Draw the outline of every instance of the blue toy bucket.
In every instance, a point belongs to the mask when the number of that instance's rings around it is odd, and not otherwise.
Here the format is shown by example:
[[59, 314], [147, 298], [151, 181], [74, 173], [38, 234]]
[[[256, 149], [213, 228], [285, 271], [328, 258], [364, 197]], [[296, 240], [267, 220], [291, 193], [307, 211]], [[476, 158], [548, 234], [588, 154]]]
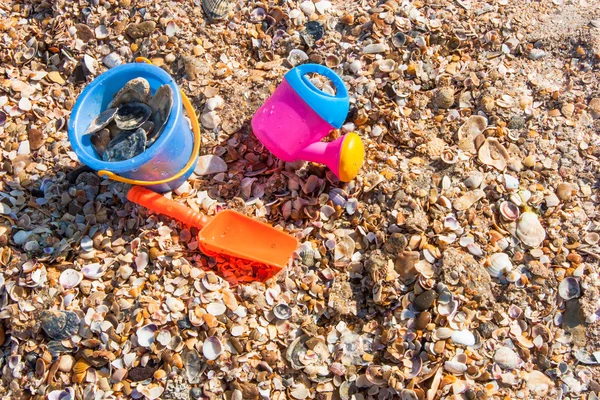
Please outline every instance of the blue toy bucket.
[[[68, 137], [72, 147], [80, 161], [94, 170], [101, 176], [117, 181], [134, 185], [144, 186], [153, 191], [161, 193], [173, 190], [180, 186], [189, 178], [197, 162], [200, 148], [200, 131], [196, 115], [187, 97], [178, 87], [172, 77], [163, 70], [142, 58], [137, 58], [136, 62], [117, 66], [100, 75], [89, 84], [78, 97], [71, 114], [68, 125]], [[106, 109], [116, 92], [130, 80], [141, 76], [149, 81], [152, 96], [161, 85], [169, 84], [173, 91], [173, 107], [163, 131], [155, 143], [142, 153], [128, 160], [116, 162], [104, 162], [96, 153], [90, 141], [90, 137], [85, 133], [91, 121], [99, 114]], [[183, 111], [184, 107], [192, 124], [192, 131], [184, 116]]]

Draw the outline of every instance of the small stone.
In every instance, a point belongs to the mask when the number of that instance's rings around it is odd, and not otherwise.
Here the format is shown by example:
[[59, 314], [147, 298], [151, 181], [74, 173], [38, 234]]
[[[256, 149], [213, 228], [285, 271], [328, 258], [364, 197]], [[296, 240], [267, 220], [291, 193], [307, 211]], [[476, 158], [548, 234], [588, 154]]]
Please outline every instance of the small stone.
[[546, 56], [548, 54], [543, 50], [533, 48], [535, 49], [532, 49], [528, 56], [530, 60], [538, 60]]
[[564, 202], [568, 201], [571, 199], [572, 193], [572, 186], [568, 183], [560, 183], [557, 188], [556, 191], [557, 198]]
[[220, 96], [216, 96], [207, 100], [205, 106], [205, 110], [210, 111], [214, 111], [218, 109], [221, 109], [224, 105], [224, 100]]
[[535, 164], [535, 157], [534, 155], [530, 155], [526, 157], [525, 158], [523, 161], [523, 165], [526, 167], [530, 168], [534, 166]]
[[436, 292], [432, 290], [428, 290], [420, 294], [415, 300], [413, 305], [414, 305], [415, 310], [420, 311], [424, 311], [430, 308], [433, 304], [433, 303], [437, 296]]
[[48, 79], [53, 82], [62, 85], [64, 85], [66, 82], [62, 77], [58, 71], [50, 71], [47, 75]]
[[514, 116], [509, 120], [508, 127], [510, 129], [516, 129], [514, 130], [522, 129], [525, 125], [525, 119], [523, 116], [517, 115], [519, 116]]
[[555, 207], [559, 205], [560, 201], [558, 197], [553, 192], [545, 197], [546, 206], [549, 207]]
[[166, 63], [171, 63], [175, 61], [176, 57], [171, 53], [168, 54], [164, 57]]
[[314, 14], [316, 9], [314, 4], [311, 0], [307, 0], [303, 2], [302, 1], [299, 6], [302, 12], [308, 17], [309, 17]]
[[599, 119], [600, 117], [600, 98], [595, 98], [591, 99], [588, 105], [591, 117], [594, 119]]
[[150, 378], [153, 377], [156, 368], [152, 368], [148, 366], [144, 367], [136, 367], [131, 369], [128, 373], [127, 378], [134, 382], [138, 381], [142, 381]]
[[390, 255], [397, 256], [406, 248], [407, 243], [407, 239], [403, 234], [399, 233], [393, 233], [386, 241], [382, 249], [386, 253]]
[[134, 39], [136, 39], [148, 36], [153, 32], [156, 27], [156, 23], [153, 21], [143, 21], [145, 22], [130, 24], [127, 28], [127, 34]]
[[484, 178], [484, 176], [482, 172], [478, 171], [471, 171], [468, 178], [464, 181], [466, 187], [470, 189], [474, 189], [479, 188]]
[[223, 159], [217, 156], [213, 155], [205, 155], [199, 157], [197, 165], [194, 171], [195, 174], [201, 176], [216, 174], [217, 173], [226, 172], [228, 168], [227, 165]]
[[427, 311], [422, 311], [417, 317], [415, 322], [415, 326], [417, 330], [424, 330], [431, 321], [431, 314]]
[[201, 116], [201, 123], [204, 128], [211, 130], [213, 130], [221, 124], [221, 119], [215, 111], [212, 111], [204, 113]]

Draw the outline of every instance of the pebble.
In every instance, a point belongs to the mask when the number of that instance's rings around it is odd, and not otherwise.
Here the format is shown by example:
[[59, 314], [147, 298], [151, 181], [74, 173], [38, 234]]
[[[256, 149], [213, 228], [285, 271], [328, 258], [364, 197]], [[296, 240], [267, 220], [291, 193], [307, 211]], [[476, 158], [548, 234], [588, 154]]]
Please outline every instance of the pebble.
[[529, 59], [534, 60], [538, 60], [546, 56], [547, 54], [544, 50], [538, 49], [532, 49], [528, 55]]
[[102, 59], [102, 63], [107, 67], [109, 68], [113, 68], [119, 65], [123, 64], [123, 60], [120, 55], [119, 55], [115, 52], [109, 54]]
[[95, 40], [95, 36], [94, 32], [90, 27], [85, 24], [77, 24], [75, 25], [76, 31], [76, 36], [81, 40], [86, 43], [92, 40]]
[[556, 191], [556, 195], [561, 201], [565, 202], [570, 200], [572, 195], [572, 188], [570, 184], [568, 183], [560, 183], [557, 188]]
[[424, 311], [418, 314], [415, 322], [415, 326], [417, 330], [424, 330], [431, 321], [431, 315], [428, 311]]
[[127, 28], [127, 34], [134, 39], [136, 39], [148, 36], [153, 32], [156, 27], [156, 23], [153, 21], [145, 21], [143, 22], [130, 24]]
[[303, 2], [302, 1], [299, 6], [302, 12], [308, 17], [309, 17], [314, 14], [316, 9], [314, 4], [311, 0], [307, 0]]
[[454, 103], [455, 90], [450, 87], [443, 87], [438, 90], [433, 100], [434, 105], [439, 108], [446, 109], [450, 108]]
[[429, 290], [422, 293], [416, 298], [414, 302], [414, 306], [415, 310], [420, 311], [424, 311], [430, 308], [435, 300], [437, 296], [436, 292], [432, 290]]
[[210, 112], [203, 113], [201, 116], [201, 123], [204, 128], [211, 130], [215, 129], [217, 127], [221, 124], [221, 119], [217, 114], [215, 111], [208, 111]]
[[228, 168], [227, 165], [223, 159], [217, 156], [213, 155], [205, 155], [199, 157], [197, 165], [194, 171], [195, 174], [201, 176], [214, 174], [224, 172], [226, 172]]
[[559, 205], [560, 203], [560, 201], [558, 197], [553, 192], [545, 197], [546, 206], [549, 207], [555, 207]]

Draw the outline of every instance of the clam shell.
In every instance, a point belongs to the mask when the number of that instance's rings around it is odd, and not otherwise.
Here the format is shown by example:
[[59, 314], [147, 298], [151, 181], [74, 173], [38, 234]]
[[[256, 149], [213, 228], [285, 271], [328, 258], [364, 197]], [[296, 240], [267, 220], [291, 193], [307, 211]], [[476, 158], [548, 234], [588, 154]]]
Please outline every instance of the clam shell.
[[494, 355], [494, 362], [498, 364], [501, 368], [511, 370], [515, 369], [518, 365], [520, 360], [517, 354], [511, 349], [504, 346], [497, 349]]
[[467, 346], [473, 346], [475, 343], [475, 337], [470, 331], [466, 330], [462, 330], [458, 331], [454, 331], [452, 334], [451, 338], [453, 342], [459, 344]]
[[47, 399], [50, 400], [75, 400], [75, 393], [73, 389], [72, 388], [68, 388], [64, 390], [57, 390], [51, 391], [48, 395]]
[[399, 48], [403, 46], [406, 42], [406, 36], [404, 33], [400, 32], [397, 32], [392, 38], [392, 43], [395, 47]]
[[80, 320], [76, 313], [69, 311], [65, 311], [45, 310], [40, 313], [40, 318], [41, 326], [47, 336], [55, 340], [64, 340], [69, 338], [78, 333]]
[[110, 124], [113, 120], [117, 112], [117, 107], [113, 108], [109, 108], [104, 111], [91, 121], [85, 133], [90, 134], [98, 131], [104, 128]]
[[204, 342], [202, 349], [204, 357], [210, 360], [215, 360], [223, 351], [223, 346], [221, 342], [217, 337], [212, 336], [207, 338]]
[[281, 320], [286, 320], [292, 317], [292, 309], [288, 305], [284, 303], [279, 303], [281, 304], [277, 304], [273, 309], [273, 312], [276, 317]]
[[158, 328], [155, 324], [147, 324], [136, 331], [137, 340], [139, 345], [143, 347], [150, 347], [154, 342], [155, 338], [155, 334]]
[[501, 171], [505, 169], [509, 158], [509, 154], [502, 144], [496, 139], [491, 137], [486, 139], [483, 144], [479, 149], [478, 154], [478, 160], [484, 164], [489, 165]]
[[103, 160], [108, 162], [110, 161], [114, 162], [128, 160], [144, 152], [147, 143], [146, 134], [143, 129], [140, 128], [134, 131], [123, 131], [116, 136], [109, 144], [103, 155]]
[[292, 49], [289, 53], [288, 57], [287, 58], [288, 62], [294, 67], [295, 67], [305, 62], [309, 59], [308, 55], [303, 51], [299, 49]]
[[131, 103], [124, 104], [119, 107], [114, 119], [118, 128], [122, 130], [135, 130], [142, 126], [150, 117], [152, 113], [152, 109], [147, 105], [140, 102], [129, 102]]
[[223, 314], [225, 313], [227, 308], [226, 307], [223, 303], [218, 303], [214, 302], [207, 305], [206, 309], [208, 313], [214, 316], [218, 316]]
[[88, 278], [89, 279], [98, 279], [105, 273], [106, 269], [106, 267], [102, 266], [98, 263], [95, 263], [84, 266], [81, 271], [84, 277]]
[[488, 123], [487, 119], [483, 117], [478, 115], [474, 115], [469, 118], [458, 130], [458, 145], [460, 149], [467, 152], [474, 153], [476, 149], [475, 148], [474, 139], [480, 134], [487, 128]]
[[535, 213], [529, 211], [522, 214], [518, 220], [516, 232], [520, 241], [527, 246], [534, 248], [539, 247], [546, 237], [546, 233], [537, 216]]
[[75, 287], [80, 284], [83, 278], [83, 274], [80, 272], [73, 269], [65, 269], [61, 274], [59, 280], [60, 283], [63, 288], [68, 289]]
[[108, 108], [112, 108], [117, 107], [122, 104], [132, 103], [134, 102], [145, 103], [149, 100], [151, 92], [149, 82], [144, 78], [138, 77], [140, 78], [135, 78], [126, 83], [124, 87], [117, 92], [108, 106]]
[[98, 131], [90, 135], [90, 141], [95, 150], [99, 157], [103, 157], [105, 151], [112, 138], [110, 130], [105, 128]]
[[558, 289], [560, 297], [565, 300], [573, 299], [579, 297], [581, 293], [579, 281], [575, 278], [571, 277], [565, 277], [561, 282]]
[[221, 278], [213, 273], [207, 273], [202, 279], [202, 283], [205, 288], [210, 291], [216, 291], [222, 288], [223, 286], [223, 282]]
[[514, 221], [518, 219], [520, 214], [520, 211], [518, 206], [512, 202], [510, 201], [503, 201], [500, 205], [499, 210], [502, 217], [507, 221]]
[[394, 71], [396, 67], [396, 63], [394, 60], [390, 59], [386, 59], [379, 61], [378, 66], [380, 71], [386, 73]]

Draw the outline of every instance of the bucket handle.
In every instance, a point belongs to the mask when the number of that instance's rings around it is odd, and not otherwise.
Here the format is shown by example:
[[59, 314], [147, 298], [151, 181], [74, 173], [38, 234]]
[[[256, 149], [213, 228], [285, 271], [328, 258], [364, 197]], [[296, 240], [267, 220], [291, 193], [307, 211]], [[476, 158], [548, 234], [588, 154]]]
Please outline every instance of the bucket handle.
[[[200, 130], [196, 114], [188, 98], [180, 88], [180, 90], [183, 105], [191, 121], [194, 138], [194, 144], [191, 156], [186, 165], [176, 174], [166, 179], [153, 181], [144, 181], [126, 178], [107, 170], [101, 170], [96, 173], [100, 176], [120, 182], [133, 185], [146, 186], [163, 184], [168, 183], [177, 179], [184, 175], [193, 165], [199, 153], [201, 139], [200, 134]], [[134, 62], [144, 62], [152, 65], [151, 61], [143, 57], [137, 57]]]

